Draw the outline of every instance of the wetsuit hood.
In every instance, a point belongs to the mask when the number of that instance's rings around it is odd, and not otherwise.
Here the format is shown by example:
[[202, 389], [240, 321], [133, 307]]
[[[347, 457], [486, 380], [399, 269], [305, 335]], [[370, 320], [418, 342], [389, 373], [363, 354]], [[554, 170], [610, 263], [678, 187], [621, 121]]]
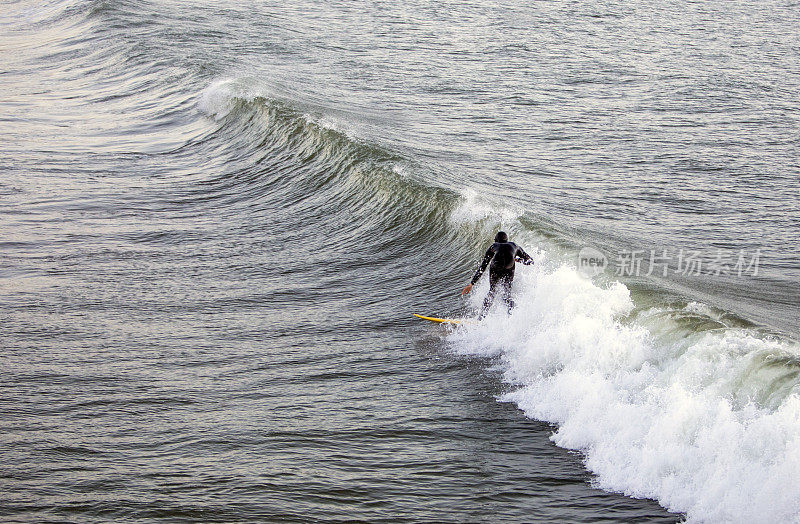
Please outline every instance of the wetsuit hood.
[[506, 233], [502, 231], [499, 231], [496, 235], [494, 241], [496, 242], [503, 243], [508, 242], [508, 237]]

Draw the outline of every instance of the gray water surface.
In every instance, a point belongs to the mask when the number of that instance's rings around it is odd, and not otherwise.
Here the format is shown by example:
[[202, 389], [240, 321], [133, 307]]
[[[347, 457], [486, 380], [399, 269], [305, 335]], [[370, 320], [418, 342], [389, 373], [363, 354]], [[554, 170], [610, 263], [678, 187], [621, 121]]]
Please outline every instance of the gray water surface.
[[[516, 234], [570, 248], [591, 245], [607, 252], [659, 249], [761, 253], [759, 276], [689, 276], [629, 282], [634, 295], [651, 304], [699, 299], [769, 333], [797, 336], [800, 303], [798, 126], [800, 75], [797, 5], [786, 2], [535, 3], [528, 5], [404, 2], [151, 2], [64, 0], [6, 2], [0, 14], [0, 334], [2, 374], [0, 402], [0, 518], [10, 521], [315, 521], [320, 520], [592, 522], [680, 520], [655, 502], [596, 490], [580, 455], [553, 446], [551, 425], [526, 418], [514, 405], [496, 401], [509, 388], [492, 360], [453, 355], [438, 329], [413, 320], [410, 313], [460, 314], [458, 296], [499, 223], [492, 217], [514, 210]], [[451, 216], [472, 199], [472, 218], [454, 224]]]

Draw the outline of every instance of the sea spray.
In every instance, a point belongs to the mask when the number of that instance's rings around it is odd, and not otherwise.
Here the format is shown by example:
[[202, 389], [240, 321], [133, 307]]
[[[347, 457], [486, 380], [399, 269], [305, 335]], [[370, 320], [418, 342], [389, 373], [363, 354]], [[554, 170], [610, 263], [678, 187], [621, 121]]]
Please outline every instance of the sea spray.
[[[499, 357], [511, 388], [500, 400], [515, 402], [528, 416], [558, 425], [552, 439], [558, 446], [581, 451], [597, 487], [637, 497], [654, 498], [670, 510], [686, 512], [689, 522], [797, 522], [800, 518], [800, 488], [795, 477], [800, 468], [800, 397], [798, 393], [799, 349], [793, 341], [765, 338], [753, 330], [723, 327], [718, 322], [698, 323], [698, 329], [687, 333], [679, 321], [682, 315], [698, 315], [711, 309], [693, 302], [667, 316], [638, 311], [627, 287], [618, 281], [600, 285], [579, 274], [573, 266], [556, 262], [545, 250], [537, 254], [537, 265], [517, 271], [514, 295], [517, 306], [509, 317], [497, 305], [482, 324], [460, 328], [448, 336], [451, 347], [458, 353]], [[486, 284], [469, 299], [472, 307], [478, 309]]]

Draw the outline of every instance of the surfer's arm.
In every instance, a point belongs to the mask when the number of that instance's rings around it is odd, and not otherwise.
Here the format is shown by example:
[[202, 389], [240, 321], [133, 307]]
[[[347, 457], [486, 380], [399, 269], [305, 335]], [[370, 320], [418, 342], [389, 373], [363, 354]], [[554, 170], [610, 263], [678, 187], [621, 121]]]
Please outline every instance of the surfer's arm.
[[494, 256], [494, 252], [491, 247], [487, 251], [482, 261], [480, 266], [474, 275], [471, 281], [470, 285], [474, 285], [478, 281], [493, 257]]
[[479, 279], [494, 256], [494, 252], [491, 246], [487, 251], [484, 257], [480, 266], [473, 277], [472, 281], [469, 285], [465, 287], [461, 294], [467, 294], [471, 291], [473, 286]]
[[518, 250], [516, 257], [517, 257], [521, 258], [524, 264], [527, 265], [533, 264], [533, 260], [521, 247], [517, 246]]

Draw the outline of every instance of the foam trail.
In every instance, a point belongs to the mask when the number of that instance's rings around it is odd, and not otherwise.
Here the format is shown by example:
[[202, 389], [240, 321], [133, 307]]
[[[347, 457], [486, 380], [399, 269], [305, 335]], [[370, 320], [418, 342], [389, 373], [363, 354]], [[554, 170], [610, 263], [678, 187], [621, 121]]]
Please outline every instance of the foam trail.
[[[654, 498], [670, 510], [685, 512], [690, 522], [800, 522], [800, 483], [795, 482], [800, 466], [800, 352], [795, 342], [759, 337], [755, 331], [722, 327], [698, 327], [688, 332], [675, 319], [688, 319], [709, 308], [692, 302], [683, 310], [637, 311], [628, 289], [619, 282], [601, 288], [568, 265], [556, 265], [546, 252], [539, 252], [536, 266], [519, 270], [515, 285], [516, 309], [509, 318], [498, 307], [479, 325], [460, 328], [448, 336], [452, 348], [459, 353], [500, 357], [507, 381], [517, 388], [501, 398], [516, 403], [528, 416], [559, 425], [552, 439], [558, 446], [583, 451], [587, 468], [596, 474], [596, 486], [636, 497]], [[471, 299], [473, 307], [478, 307], [486, 288], [485, 280]]]

